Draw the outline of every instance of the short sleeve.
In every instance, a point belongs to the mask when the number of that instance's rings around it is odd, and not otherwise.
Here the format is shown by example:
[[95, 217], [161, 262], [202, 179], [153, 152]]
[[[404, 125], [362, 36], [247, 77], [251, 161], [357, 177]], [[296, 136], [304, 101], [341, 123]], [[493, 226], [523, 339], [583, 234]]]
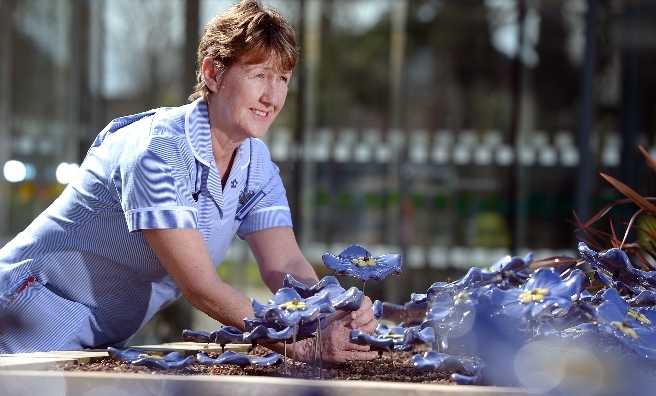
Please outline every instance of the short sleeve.
[[253, 208], [244, 219], [238, 229], [237, 234], [241, 240], [247, 234], [264, 229], [279, 226], [292, 226], [292, 220], [289, 205], [286, 197], [286, 193], [280, 177], [277, 173], [264, 188], [265, 195]]
[[180, 228], [198, 228], [197, 210], [191, 200], [191, 190], [189, 170], [186, 159], [189, 155], [184, 138], [159, 127], [142, 140], [124, 148], [120, 161], [111, 176], [122, 206], [129, 231], [131, 232], [147, 229]]

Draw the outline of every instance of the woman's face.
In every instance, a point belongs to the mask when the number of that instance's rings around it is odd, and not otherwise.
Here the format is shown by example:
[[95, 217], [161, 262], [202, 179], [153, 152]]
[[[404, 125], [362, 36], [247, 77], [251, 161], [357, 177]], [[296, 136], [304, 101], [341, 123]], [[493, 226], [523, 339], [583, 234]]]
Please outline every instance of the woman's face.
[[277, 68], [271, 56], [267, 61], [257, 64], [248, 64], [240, 61], [229, 67], [224, 73], [214, 106], [211, 110], [216, 111], [216, 117], [213, 117], [217, 124], [212, 126], [234, 139], [244, 140], [249, 137], [259, 138], [263, 136], [284, 105], [291, 76], [291, 71], [282, 71]]

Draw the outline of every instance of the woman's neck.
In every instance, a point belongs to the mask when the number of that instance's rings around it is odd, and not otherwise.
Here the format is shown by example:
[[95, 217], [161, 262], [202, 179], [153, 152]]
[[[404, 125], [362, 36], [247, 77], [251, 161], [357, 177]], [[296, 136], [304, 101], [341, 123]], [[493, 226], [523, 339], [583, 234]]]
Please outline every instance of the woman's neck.
[[212, 150], [215, 162], [221, 178], [222, 188], [224, 188], [227, 181], [236, 156], [237, 148], [241, 145], [234, 142], [229, 142], [225, 140], [221, 142], [222, 139], [218, 139], [220, 134], [211, 129], [212, 141]]
[[222, 187], [224, 187], [230, 173], [236, 154], [236, 150], [243, 143], [245, 136], [238, 137], [226, 130], [221, 128], [221, 121], [218, 114], [212, 110], [216, 107], [212, 105], [217, 99], [215, 93], [208, 98], [208, 107], [210, 130], [212, 137], [212, 150], [215, 162], [222, 180]]

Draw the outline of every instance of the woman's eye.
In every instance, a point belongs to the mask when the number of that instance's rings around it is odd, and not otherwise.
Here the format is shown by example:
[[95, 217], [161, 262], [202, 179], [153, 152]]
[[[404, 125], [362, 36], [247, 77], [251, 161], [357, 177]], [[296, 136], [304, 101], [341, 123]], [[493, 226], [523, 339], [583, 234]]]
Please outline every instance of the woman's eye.
[[289, 79], [287, 76], [280, 76], [280, 80], [286, 83], [288, 83]]
[[258, 78], [264, 78], [264, 74], [262, 73], [258, 73], [260, 74], [256, 74], [255, 77]]

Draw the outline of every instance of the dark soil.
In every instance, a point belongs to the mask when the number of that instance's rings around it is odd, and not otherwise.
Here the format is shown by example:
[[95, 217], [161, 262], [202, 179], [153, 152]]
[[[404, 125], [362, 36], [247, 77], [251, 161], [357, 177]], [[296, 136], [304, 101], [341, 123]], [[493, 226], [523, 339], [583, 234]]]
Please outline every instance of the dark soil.
[[[422, 371], [413, 367], [411, 361], [412, 352], [395, 352], [393, 365], [389, 353], [385, 351], [380, 358], [369, 362], [352, 362], [340, 364], [323, 364], [320, 378], [319, 373], [319, 367], [315, 367], [311, 364], [297, 362], [296, 367], [292, 367], [292, 359], [287, 358], [286, 374], [284, 364], [269, 367], [251, 366], [243, 368], [233, 365], [207, 365], [195, 363], [181, 370], [162, 370], [128, 364], [114, 357], [110, 357], [94, 363], [75, 365], [62, 365], [50, 367], [49, 370], [70, 371], [141, 373], [172, 375], [242, 375], [334, 380], [356, 380], [406, 382], [438, 384], [455, 384], [449, 379], [451, 373]], [[254, 353], [258, 355], [263, 355], [272, 351], [258, 345]], [[216, 358], [216, 354], [209, 353], [208, 356]]]

